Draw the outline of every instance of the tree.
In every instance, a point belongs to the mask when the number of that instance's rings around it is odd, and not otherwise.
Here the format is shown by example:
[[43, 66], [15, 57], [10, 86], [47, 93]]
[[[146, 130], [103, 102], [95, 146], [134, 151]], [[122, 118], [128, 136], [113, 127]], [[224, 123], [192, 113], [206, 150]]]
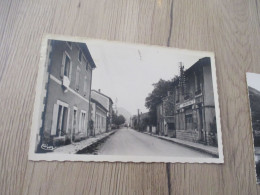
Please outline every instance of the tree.
[[126, 121], [124, 116], [123, 115], [119, 115], [119, 117], [114, 111], [113, 109], [112, 114], [112, 123], [118, 126], [124, 124], [125, 122]]
[[150, 121], [151, 125], [156, 125], [157, 118], [156, 113], [156, 106], [163, 101], [161, 99], [167, 96], [167, 92], [172, 90], [174, 80], [176, 80], [176, 78], [174, 78], [174, 79], [166, 81], [167, 80], [160, 79], [157, 83], [153, 84], [154, 88], [152, 92], [146, 98], [145, 106], [149, 109], [149, 113]]
[[117, 125], [121, 125], [125, 123], [125, 117], [123, 115], [119, 115], [117, 118]]

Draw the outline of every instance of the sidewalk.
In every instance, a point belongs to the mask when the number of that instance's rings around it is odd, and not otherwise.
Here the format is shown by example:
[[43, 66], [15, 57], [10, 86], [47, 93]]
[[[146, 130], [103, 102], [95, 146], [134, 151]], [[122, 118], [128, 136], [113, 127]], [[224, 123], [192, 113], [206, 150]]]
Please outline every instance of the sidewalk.
[[205, 145], [197, 143], [195, 143], [188, 141], [182, 140], [175, 138], [173, 138], [162, 136], [157, 135], [148, 133], [149, 132], [143, 132], [146, 134], [151, 136], [158, 137], [160, 139], [161, 139], [175, 143], [181, 145], [188, 147], [195, 150], [207, 153], [216, 157], [218, 157], [218, 148], [216, 147]]
[[53, 152], [58, 153], [74, 154], [83, 149], [99, 141], [104, 138], [109, 136], [114, 133], [115, 133], [116, 130], [114, 130], [112, 131], [98, 135], [97, 136], [88, 138], [79, 142], [72, 143], [72, 144], [56, 148]]

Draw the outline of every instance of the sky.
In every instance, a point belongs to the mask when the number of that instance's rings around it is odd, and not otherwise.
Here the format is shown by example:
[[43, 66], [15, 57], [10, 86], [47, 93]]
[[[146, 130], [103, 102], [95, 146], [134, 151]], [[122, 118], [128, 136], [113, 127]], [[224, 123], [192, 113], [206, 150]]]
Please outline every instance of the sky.
[[114, 103], [117, 102], [117, 107], [122, 107], [129, 111], [133, 115], [137, 113], [137, 109], [144, 113], [148, 111], [145, 105], [145, 98], [152, 92], [153, 88], [152, 84], [157, 82], [161, 79], [168, 80], [172, 79], [174, 76], [179, 74], [179, 62], [183, 62], [185, 69], [189, 68], [193, 64], [201, 58], [205, 57], [205, 53], [197, 52], [192, 52], [185, 50], [179, 50], [170, 48], [155, 46], [139, 45], [97, 40], [88, 40], [86, 43], [93, 59], [97, 67], [93, 70], [92, 83], [92, 89], [98, 90], [110, 97]]
[[247, 80], [248, 86], [252, 87], [260, 91], [260, 74], [252, 73], [247, 73]]

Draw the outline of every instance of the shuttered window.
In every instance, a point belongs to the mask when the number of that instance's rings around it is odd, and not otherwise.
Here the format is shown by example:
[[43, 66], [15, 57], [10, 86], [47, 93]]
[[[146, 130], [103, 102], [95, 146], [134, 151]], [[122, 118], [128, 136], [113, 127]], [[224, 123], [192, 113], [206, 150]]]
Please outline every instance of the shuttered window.
[[70, 78], [71, 66], [71, 60], [67, 52], [64, 52], [63, 55], [61, 69], [61, 77], [66, 76], [69, 78]]

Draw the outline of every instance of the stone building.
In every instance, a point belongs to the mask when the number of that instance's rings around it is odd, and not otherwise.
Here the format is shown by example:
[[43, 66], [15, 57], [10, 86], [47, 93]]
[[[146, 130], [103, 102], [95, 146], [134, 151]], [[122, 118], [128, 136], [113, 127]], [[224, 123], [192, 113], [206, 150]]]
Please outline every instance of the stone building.
[[175, 102], [175, 118], [176, 138], [177, 138], [194, 142], [198, 142], [210, 145], [217, 145], [216, 119], [212, 77], [211, 65], [210, 58], [206, 57], [199, 60], [193, 65], [185, 71], [182, 64], [180, 66], [180, 73], [179, 78], [175, 80], [174, 84]]
[[106, 127], [106, 131], [110, 131], [111, 130], [112, 120], [113, 104], [113, 102], [111, 98], [106, 95], [102, 93], [101, 94], [101, 90], [95, 91], [97, 90], [92, 90], [91, 93], [91, 98], [100, 103], [107, 111], [107, 118]]
[[92, 74], [92, 70], [96, 67], [86, 44], [84, 43], [69, 42], [63, 41], [53, 40], [48, 43], [47, 59], [46, 63], [48, 74], [46, 78], [46, 95], [44, 99], [45, 106], [42, 115], [42, 123], [39, 134], [40, 138], [39, 142], [39, 146], [43, 144], [52, 145], [56, 147], [60, 145], [68, 144], [72, 142], [84, 139], [88, 136], [88, 129], [89, 113], [91, 89]]
[[165, 98], [163, 98], [161, 103], [157, 105], [157, 134], [176, 138], [193, 142], [197, 142], [214, 146], [217, 146], [217, 134], [216, 119], [214, 98], [211, 65], [210, 58], [206, 57], [199, 60], [185, 71], [184, 66], [180, 62], [180, 75], [174, 79], [171, 91], [168, 94]]
[[92, 98], [91, 99], [91, 123], [93, 123], [91, 129], [90, 127], [91, 136], [93, 136], [104, 133], [107, 131], [107, 120], [108, 110], [100, 103], [96, 100]]

